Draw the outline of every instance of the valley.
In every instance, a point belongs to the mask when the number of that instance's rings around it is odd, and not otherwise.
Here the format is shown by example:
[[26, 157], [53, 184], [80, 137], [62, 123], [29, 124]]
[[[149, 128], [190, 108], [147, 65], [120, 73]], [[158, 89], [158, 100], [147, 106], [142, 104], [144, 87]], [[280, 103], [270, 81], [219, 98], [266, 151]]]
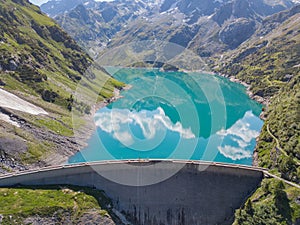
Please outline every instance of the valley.
[[[179, 0], [119, 0], [111, 1], [75, 0], [51, 0], [41, 5], [41, 9], [25, 0], [1, 0], [0, 5], [0, 120], [0, 170], [3, 174], [65, 163], [93, 161], [94, 150], [82, 158], [78, 152], [83, 149], [89, 149], [89, 137], [95, 137], [95, 122], [101, 127], [100, 136], [107, 146], [113, 145], [115, 150], [119, 148], [120, 143], [124, 145], [121, 149], [134, 148], [135, 158], [174, 158], [172, 154], [162, 155], [145, 155], [147, 145], [144, 139], [149, 136], [155, 141], [151, 144], [159, 143], [166, 133], [170, 138], [165, 145], [169, 147], [178, 142], [177, 136], [189, 137], [193, 134], [200, 138], [207, 138], [206, 131], [195, 132], [196, 121], [190, 110], [184, 111], [179, 120], [172, 110], [180, 108], [178, 104], [155, 98], [156, 88], [167, 92], [162, 95], [167, 99], [186, 100], [176, 87], [168, 90], [167, 85], [159, 82], [149, 86], [147, 79], [151, 82], [160, 80], [173, 81], [192, 92], [193, 105], [205, 100], [200, 95], [199, 87], [204, 88], [209, 107], [215, 107], [209, 101], [220, 101], [220, 94], [212, 83], [199, 79], [200, 85], [195, 81], [199, 75], [206, 76], [221, 75], [221, 78], [212, 78], [228, 88], [222, 95], [232, 95], [232, 100], [225, 104], [227, 119], [223, 128], [219, 127], [217, 133], [233, 139], [223, 142], [221, 154], [231, 155], [234, 163], [252, 165], [267, 169], [271, 174], [297, 185], [300, 181], [300, 60], [300, 6], [298, 1], [236, 0]], [[245, 203], [236, 211], [231, 220], [235, 224], [299, 224], [300, 218], [299, 189], [282, 182], [275, 178], [266, 177]], [[121, 116], [118, 123], [104, 121], [107, 115], [113, 112], [113, 108], [131, 118], [131, 125], [123, 128]], [[255, 131], [241, 127], [241, 140], [231, 126], [241, 120], [249, 127], [255, 126]], [[163, 123], [168, 129], [153, 130], [150, 123], [144, 124], [142, 119], [154, 121], [156, 127]], [[108, 211], [110, 223], [123, 224], [112, 211]], [[201, 106], [199, 125], [214, 121], [203, 116]], [[228, 84], [228, 80], [246, 84], [248, 94], [256, 103], [247, 97], [245, 88], [237, 84]], [[125, 153], [113, 152], [113, 159], [128, 159]], [[68, 218], [70, 207], [53, 212], [63, 212], [60, 218]], [[192, 158], [180, 154], [175, 158], [199, 160], [199, 156]], [[111, 159], [102, 152], [96, 160]], [[125, 84], [130, 84], [131, 90], [123, 92]], [[114, 95], [119, 92], [122, 98], [112, 104], [117, 99]], [[20, 214], [13, 212], [21, 222], [24, 218]], [[223, 161], [220, 156], [208, 161]], [[96, 207], [92, 203], [84, 213]], [[34, 105], [40, 113], [30, 111]], [[0, 210], [0, 214], [5, 214], [7, 219], [8, 212]], [[130, 141], [134, 135], [136, 146]], [[125, 69], [116, 73], [116, 67]], [[186, 74], [192, 71], [191, 80]], [[109, 128], [109, 123], [114, 124], [113, 130]], [[74, 223], [81, 223], [77, 216]], [[216, 117], [219, 126], [223, 122]], [[237, 120], [231, 119], [240, 113]], [[250, 133], [252, 138], [245, 139]], [[144, 93], [141, 97], [135, 93]], [[98, 119], [94, 121], [94, 112]], [[144, 152], [136, 154], [140, 149]], [[229, 142], [231, 147], [226, 147]]]

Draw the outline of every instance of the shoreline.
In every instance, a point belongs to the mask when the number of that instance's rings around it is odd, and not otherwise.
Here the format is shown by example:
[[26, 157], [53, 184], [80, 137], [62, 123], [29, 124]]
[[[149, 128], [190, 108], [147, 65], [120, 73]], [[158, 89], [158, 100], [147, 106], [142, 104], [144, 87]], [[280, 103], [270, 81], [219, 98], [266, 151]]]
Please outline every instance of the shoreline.
[[71, 151], [71, 154], [68, 154], [64, 157], [61, 156], [57, 158], [62, 158], [51, 162], [51, 165], [58, 165], [63, 163], [63, 164], [67, 163], [68, 159], [72, 156], [79, 152], [84, 148], [88, 146], [88, 141], [91, 137], [96, 129], [95, 123], [94, 122], [94, 118], [97, 111], [101, 109], [114, 102], [123, 97], [120, 93], [121, 91], [125, 91], [130, 89], [133, 86], [127, 85], [120, 89], [120, 90], [116, 88], [114, 90], [114, 95], [111, 97], [95, 104], [91, 106], [91, 113], [82, 117], [80, 117], [84, 119], [85, 123], [84, 125], [80, 126], [81, 127], [75, 130], [74, 128], [74, 136], [73, 136], [77, 144], [78, 149], [72, 149], [75, 151]]
[[191, 71], [183, 70], [179, 70], [179, 72], [189, 73], [193, 72], [202, 73], [219, 76], [227, 79], [232, 82], [241, 84], [242, 85], [246, 88], [246, 92], [249, 97], [259, 103], [263, 105], [268, 106], [269, 102], [270, 99], [266, 98], [253, 94], [253, 92], [249, 89], [251, 89], [251, 85], [239, 79], [234, 76], [231, 76], [226, 74], [222, 74], [217, 72], [209, 71], [195, 70]]
[[[238, 83], [242, 85], [246, 88], [246, 92], [249, 97], [253, 100], [267, 107], [269, 104], [269, 100], [271, 99], [267, 99], [257, 95], [254, 95], [253, 92], [250, 91], [251, 85], [250, 85], [243, 81], [239, 79], [234, 76], [230, 76], [225, 74], [215, 73], [218, 76], [224, 77], [232, 82]], [[253, 159], [252, 166], [258, 166], [259, 163], [258, 158], [258, 152], [256, 148], [257, 144], [255, 147], [253, 151], [252, 158]], [[265, 111], [262, 111], [259, 116], [261, 120], [265, 121]], [[256, 139], [256, 144], [259, 141], [259, 135]]]
[[239, 79], [234, 76], [230, 76], [225, 74], [215, 73], [214, 73], [215, 75], [220, 76], [226, 78], [232, 82], [241, 84], [242, 85], [246, 88], [246, 92], [249, 97], [253, 100], [254, 100], [259, 103], [263, 105], [268, 106], [269, 104], [269, 99], [253, 94], [253, 92], [249, 89], [251, 89], [251, 85]]

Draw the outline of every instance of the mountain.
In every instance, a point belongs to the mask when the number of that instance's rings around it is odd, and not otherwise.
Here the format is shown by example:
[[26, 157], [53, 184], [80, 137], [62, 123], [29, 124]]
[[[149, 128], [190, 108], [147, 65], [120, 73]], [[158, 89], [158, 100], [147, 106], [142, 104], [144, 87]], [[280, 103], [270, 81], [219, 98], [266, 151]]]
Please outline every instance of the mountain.
[[[292, 7], [294, 4], [291, 0], [277, 1], [251, 0], [227, 0], [221, 1], [201, 0], [201, 4], [196, 0], [190, 0], [140, 1], [118, 0], [117, 1], [96, 3], [93, 1], [86, 2], [77, 6], [72, 9], [65, 10], [63, 14], [57, 15], [54, 18], [80, 45], [94, 55], [103, 50], [106, 46], [111, 47], [119, 46], [126, 43], [148, 40], [161, 40], [171, 42], [190, 49], [203, 57], [208, 57], [237, 47], [253, 35], [265, 17]], [[51, 15], [52, 10], [58, 9], [67, 2], [62, 1], [60, 5], [56, 2], [51, 1], [42, 6], [43, 11]], [[51, 10], [45, 6], [52, 3]]]
[[214, 0], [215, 1], [207, 0], [202, 0], [199, 6], [199, 1], [195, 0], [189, 0], [191, 1], [183, 0], [165, 0], [160, 9], [160, 12], [164, 12], [169, 11], [176, 8], [182, 13], [189, 17], [190, 17], [189, 22], [190, 24], [196, 22], [199, 17], [205, 16], [209, 16], [215, 13], [214, 18], [219, 24], [223, 24], [226, 20], [233, 16], [237, 18], [253, 18], [261, 16], [265, 16], [273, 14], [280, 11], [293, 5], [290, 1], [271, 1], [249, 0], [244, 0], [232, 1], [226, 0], [222, 1]]
[[[148, 16], [155, 7], [153, 1], [141, 1], [121, 0], [110, 2], [99, 2], [89, 1], [78, 5], [72, 10], [56, 16], [54, 18], [81, 46], [88, 50], [90, 54], [94, 55], [106, 46], [106, 45], [115, 34], [122, 29], [130, 22], [141, 16]], [[47, 14], [50, 11], [44, 10]], [[43, 5], [41, 9], [45, 8]]]
[[89, 1], [87, 0], [51, 0], [41, 5], [41, 9], [42, 11], [47, 13], [49, 16], [53, 17], [57, 15], [62, 14], [73, 9], [74, 8], [78, 5], [80, 4], [84, 4]]
[[[73, 133], [74, 126], [70, 112], [72, 109], [81, 114], [89, 114], [91, 107], [76, 95], [76, 89], [80, 83], [84, 84], [83, 90], [90, 95], [98, 95], [99, 81], [107, 81], [99, 96], [99, 101], [113, 96], [114, 87], [120, 88], [122, 84], [114, 80], [100, 67], [95, 66], [91, 57], [83, 51], [69, 35], [61, 29], [57, 23], [41, 12], [39, 8], [31, 4], [26, 0], [7, 0], [0, 2], [0, 75], [1, 97], [7, 107], [2, 107], [3, 101], [0, 106], [0, 116], [9, 122], [1, 122], [0, 128], [1, 132], [0, 141], [0, 171], [7, 171], [23, 169], [33, 165], [41, 166], [49, 163], [53, 160], [66, 157], [78, 149]], [[29, 108], [37, 107], [42, 108], [37, 111], [43, 113], [39, 115]], [[18, 104], [24, 105], [16, 109]], [[92, 67], [94, 72], [88, 72]], [[9, 103], [15, 101], [20, 103]]]
[[[166, 2], [171, 2], [165, 0], [160, 9], [160, 13], [146, 20], [140, 19], [129, 25], [115, 36], [110, 43], [111, 46], [118, 46], [125, 43], [148, 39], [152, 40], [157, 39], [172, 42], [192, 50], [202, 57], [212, 56], [237, 47], [251, 36], [255, 31], [263, 19], [267, 16], [291, 7], [293, 3], [289, 1], [269, 4], [262, 0], [251, 0], [215, 1], [201, 1], [201, 5], [197, 4], [197, 1], [183, 1], [171, 1], [173, 3], [167, 5], [170, 7], [165, 6]], [[131, 36], [134, 32], [135, 36]]]

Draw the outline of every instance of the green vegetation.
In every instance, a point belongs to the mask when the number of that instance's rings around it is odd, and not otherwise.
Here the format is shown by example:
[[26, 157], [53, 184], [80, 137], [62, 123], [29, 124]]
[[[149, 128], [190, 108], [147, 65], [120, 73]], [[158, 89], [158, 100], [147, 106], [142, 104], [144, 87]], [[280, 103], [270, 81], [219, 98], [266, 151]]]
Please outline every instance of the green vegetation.
[[112, 202], [105, 196], [104, 192], [95, 189], [72, 186], [63, 186], [35, 186], [11, 188], [0, 188], [0, 213], [3, 217], [1, 224], [22, 224], [26, 218], [37, 216], [44, 218], [55, 218], [58, 222], [63, 220], [66, 215], [70, 215], [71, 223], [76, 223], [85, 214], [93, 212], [100, 217], [110, 218], [115, 216], [111, 211]]
[[[115, 84], [119, 89], [123, 85], [115, 82], [103, 69], [98, 68], [92, 72], [88, 70], [94, 62], [75, 42], [70, 36], [61, 29], [52, 19], [41, 13], [39, 8], [23, 0], [18, 3], [9, 0], [0, 3], [0, 24], [1, 28], [0, 35], [0, 66], [1, 80], [5, 85], [4, 87], [9, 90], [18, 90], [34, 94], [40, 96], [42, 100], [56, 104], [70, 110], [70, 94], [74, 93], [80, 81], [85, 78], [88, 88], [92, 87], [92, 91], [98, 91], [91, 84], [95, 83], [96, 75], [107, 81], [104, 85], [111, 93], [100, 93], [104, 99], [111, 96]], [[81, 112], [89, 112], [85, 108]], [[80, 104], [86, 105], [81, 99]]]
[[[0, 3], [0, 84], [2, 88], [46, 110], [50, 114], [46, 116], [37, 116], [15, 111], [8, 111], [9, 115], [14, 115], [31, 129], [24, 129], [14, 128], [6, 123], [0, 126], [1, 136], [6, 140], [23, 139], [26, 146], [27, 152], [14, 155], [10, 155], [14, 160], [26, 164], [45, 160], [46, 156], [57, 150], [57, 140], [49, 141], [44, 141], [42, 137], [35, 134], [51, 132], [56, 135], [72, 137], [73, 133], [73, 123], [71, 109], [80, 115], [75, 122], [75, 130], [84, 125], [84, 121], [80, 117], [91, 112], [91, 106], [86, 99], [94, 99], [93, 104], [113, 96], [115, 88], [121, 89], [124, 84], [111, 78], [104, 69], [94, 63], [91, 57], [81, 49], [71, 37], [58, 26], [56, 22], [41, 12], [39, 8], [25, 0], [7, 0]], [[10, 169], [7, 165], [0, 163], [1, 168]], [[75, 95], [79, 86], [82, 93]], [[6, 154], [12, 154], [3, 149]]]
[[242, 209], [238, 209], [235, 214], [235, 220], [234, 225], [255, 225], [259, 224], [270, 225], [285, 225], [295, 223], [300, 216], [300, 211], [299, 200], [300, 190], [293, 187], [285, 186], [282, 182], [275, 179], [264, 179], [261, 185], [253, 195], [247, 201]]
[[31, 142], [27, 144], [28, 150], [27, 148], [27, 152], [23, 153], [21, 156], [22, 163], [23, 162], [29, 164], [37, 163], [39, 161], [44, 157], [45, 157], [47, 149], [51, 149], [52, 145], [46, 142], [40, 143], [35, 143]]
[[[279, 93], [272, 98], [272, 101], [266, 112], [266, 121], [261, 133], [257, 146], [259, 165], [281, 173], [282, 178], [299, 183], [300, 181], [300, 170], [299, 166], [300, 154], [300, 119], [299, 115], [300, 105], [300, 73], [285, 86], [281, 89]], [[277, 146], [276, 138], [277, 139], [280, 146]], [[270, 131], [268, 133], [268, 126]]]

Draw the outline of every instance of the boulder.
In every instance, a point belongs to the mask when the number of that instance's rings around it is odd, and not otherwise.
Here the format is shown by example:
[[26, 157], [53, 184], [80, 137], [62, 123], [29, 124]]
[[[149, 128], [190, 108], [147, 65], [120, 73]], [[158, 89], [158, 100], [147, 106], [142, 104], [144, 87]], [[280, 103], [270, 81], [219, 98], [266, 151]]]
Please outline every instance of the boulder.
[[9, 70], [13, 71], [17, 70], [18, 66], [18, 65], [15, 60], [11, 59], [10, 61], [9, 59]]

